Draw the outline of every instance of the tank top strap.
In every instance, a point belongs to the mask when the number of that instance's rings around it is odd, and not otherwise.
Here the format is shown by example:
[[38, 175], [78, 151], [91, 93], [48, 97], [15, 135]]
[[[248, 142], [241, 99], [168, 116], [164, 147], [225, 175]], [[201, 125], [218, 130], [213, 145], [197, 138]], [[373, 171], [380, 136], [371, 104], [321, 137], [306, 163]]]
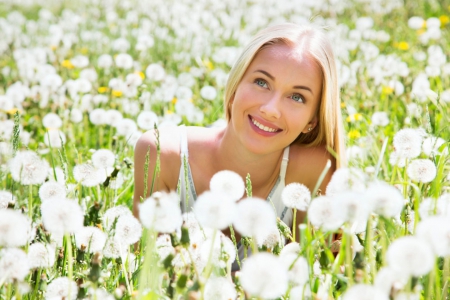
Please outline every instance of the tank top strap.
[[289, 159], [289, 151], [290, 147], [289, 146], [284, 149], [283, 156], [281, 164], [280, 173], [280, 177], [283, 181], [284, 182], [285, 177], [288, 163]]
[[184, 158], [184, 157], [188, 158], [188, 149], [187, 132], [186, 127], [184, 124], [179, 126], [180, 128], [180, 157], [183, 164]]

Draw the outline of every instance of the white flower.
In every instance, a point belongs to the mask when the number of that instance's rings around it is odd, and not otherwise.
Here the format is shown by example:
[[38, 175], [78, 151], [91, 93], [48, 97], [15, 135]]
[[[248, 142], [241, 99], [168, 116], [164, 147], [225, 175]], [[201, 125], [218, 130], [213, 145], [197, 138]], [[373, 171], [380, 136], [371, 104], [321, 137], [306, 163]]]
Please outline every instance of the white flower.
[[122, 217], [120, 216], [132, 215], [132, 214], [129, 208], [123, 205], [119, 205], [108, 209], [105, 213], [102, 218], [102, 222], [103, 226], [107, 232], [111, 230], [113, 225], [117, 218]]
[[334, 196], [333, 199], [333, 208], [337, 213], [339, 215], [339, 219], [342, 219], [350, 224], [353, 233], [359, 233], [365, 230], [369, 215], [371, 212], [371, 203], [362, 198], [363, 194], [357, 192], [353, 192], [344, 192]]
[[45, 229], [52, 233], [74, 233], [83, 226], [83, 222], [84, 216], [83, 212], [81, 208], [76, 201], [72, 200], [64, 199], [59, 199], [51, 198], [42, 203], [41, 207], [42, 219]]
[[1, 276], [7, 280], [16, 280], [21, 281], [29, 274], [30, 266], [28, 261], [27, 254], [23, 250], [16, 248], [8, 248], [0, 250], [0, 272]]
[[355, 191], [364, 191], [365, 187], [366, 176], [365, 176], [364, 172], [359, 169], [353, 168], [341, 168], [336, 170], [333, 175], [326, 189], [326, 193], [328, 196], [332, 196], [338, 193], [350, 190]]
[[237, 231], [244, 236], [254, 237], [267, 235], [271, 232], [273, 228], [276, 228], [276, 216], [274, 210], [270, 204], [263, 199], [254, 197], [245, 199], [237, 204], [237, 213], [233, 223]]
[[399, 131], [394, 135], [393, 144], [397, 153], [398, 153], [399, 157], [406, 158], [414, 158], [420, 155], [421, 151], [422, 141], [422, 136], [420, 132], [415, 129], [407, 128], [408, 129], [403, 129]]
[[376, 287], [370, 285], [364, 284], [355, 284], [347, 290], [344, 294], [342, 299], [345, 300], [389, 300], [389, 294], [384, 293], [384, 292]]
[[338, 214], [333, 205], [334, 200], [327, 196], [321, 196], [314, 199], [311, 203], [308, 210], [308, 218], [312, 225], [317, 228], [320, 228], [325, 231], [334, 231], [338, 229], [344, 222], [344, 220], [340, 214]]
[[112, 258], [119, 258], [119, 257], [125, 260], [129, 252], [128, 245], [123, 244], [121, 241], [114, 237], [107, 239], [105, 246], [103, 249], [103, 254], [105, 257]]
[[387, 267], [382, 267], [377, 273], [376, 277], [374, 281], [374, 286], [383, 291], [388, 295], [391, 293], [392, 289], [396, 290], [400, 290], [404, 287], [408, 280], [408, 276], [405, 277], [403, 273], [396, 271], [391, 268]]
[[53, 168], [49, 168], [48, 171], [48, 177], [49, 181], [55, 182], [55, 181], [61, 184], [65, 184], [65, 175], [63, 170], [59, 167], [55, 167]]
[[88, 294], [92, 297], [88, 298], [84, 298], [87, 299], [108, 300], [115, 300], [115, 297], [102, 288], [96, 288], [98, 289], [90, 288], [88, 290]]
[[[311, 297], [311, 291], [309, 285], [304, 285], [306, 286], [299, 286], [293, 287], [290, 291], [289, 299], [292, 300], [299, 300], [310, 299]], [[320, 297], [318, 297], [318, 299], [323, 299]]]
[[6, 191], [0, 190], [0, 210], [8, 208], [9, 203], [14, 204], [15, 202], [15, 198], [10, 192]]
[[281, 195], [282, 201], [286, 207], [290, 208], [294, 208], [302, 211], [306, 211], [311, 201], [311, 193], [309, 189], [305, 185], [298, 183], [291, 183], [286, 186], [283, 190]]
[[390, 267], [396, 271], [400, 272], [406, 276], [414, 276], [416, 277], [424, 275], [431, 271], [434, 266], [435, 258], [431, 247], [420, 238], [413, 236], [405, 236], [396, 240], [390, 244], [386, 253], [386, 259], [389, 267]]
[[45, 133], [44, 138], [44, 143], [49, 147], [58, 149], [61, 148], [66, 141], [66, 137], [64, 133], [61, 131], [57, 129], [50, 129]]
[[256, 241], [259, 247], [264, 246], [272, 250], [275, 246], [280, 245], [284, 245], [285, 241], [284, 236], [281, 235], [279, 230], [277, 229], [279, 228], [273, 228], [269, 233], [263, 236], [256, 236]]
[[445, 144], [445, 140], [441, 138], [432, 136], [431, 136], [429, 137], [428, 137], [423, 140], [422, 149], [423, 153], [428, 156], [433, 155], [447, 154], [448, 152], [447, 147], [443, 148], [442, 154], [439, 150], [440, 147], [444, 144]]
[[291, 242], [284, 247], [283, 248], [280, 253], [280, 257], [284, 256], [285, 255], [292, 254], [296, 254], [296, 255], [300, 253], [301, 249], [299, 243], [295, 242]]
[[149, 80], [154, 81], [159, 81], [163, 80], [166, 75], [164, 68], [158, 64], [150, 64], [147, 68], [145, 72], [146, 72], [146, 76]]
[[245, 291], [250, 295], [260, 297], [264, 299], [272, 299], [280, 297], [285, 293], [288, 287], [288, 275], [287, 270], [280, 260], [280, 258], [272, 254], [261, 252], [253, 255], [248, 258], [243, 266], [240, 276], [240, 281]]
[[30, 267], [31, 268], [50, 268], [54, 265], [55, 261], [55, 249], [50, 245], [46, 245], [42, 243], [34, 243], [29, 246], [27, 255]]
[[389, 118], [387, 113], [385, 112], [374, 112], [372, 116], [372, 124], [375, 126], [385, 127], [386, 126], [389, 124]]
[[288, 271], [288, 276], [290, 284], [291, 282], [295, 286], [302, 286], [309, 281], [309, 267], [306, 259], [298, 254], [290, 253], [284, 253], [284, 255], [279, 255], [282, 263]]
[[74, 123], [80, 123], [83, 119], [83, 112], [79, 109], [75, 108], [71, 108], [73, 109], [70, 112], [70, 121]]
[[94, 167], [101, 169], [104, 169], [109, 167], [113, 167], [115, 162], [115, 157], [114, 153], [110, 150], [106, 149], [100, 149], [96, 151], [95, 152], [91, 157]]
[[166, 234], [159, 235], [156, 241], [156, 246], [157, 252], [161, 260], [163, 260], [170, 254], [175, 255], [175, 250], [173, 246], [172, 245], [170, 235]]
[[60, 117], [57, 114], [53, 113], [47, 113], [42, 120], [43, 126], [46, 128], [58, 129], [59, 128], [62, 126], [62, 121]]
[[222, 170], [213, 175], [210, 181], [210, 187], [211, 191], [215, 192], [222, 193], [228, 197], [232, 200], [236, 201], [242, 198], [245, 191], [245, 185], [243, 180], [241, 176], [235, 172], [227, 170]]
[[411, 29], [415, 29], [416, 30], [420, 29], [426, 25], [425, 20], [423, 18], [416, 16], [412, 16], [408, 21], [408, 25]]
[[139, 127], [140, 128], [145, 130], [149, 130], [153, 129], [155, 124], [157, 124], [158, 120], [158, 119], [157, 115], [153, 112], [151, 111], [142, 111], [138, 116], [137, 120], [137, 124]]
[[95, 168], [92, 164], [88, 163], [83, 163], [85, 164], [76, 165], [73, 169], [73, 174], [76, 181], [81, 182], [82, 185], [88, 187], [92, 187], [104, 182], [106, 179], [106, 174], [105, 170]]
[[74, 57], [70, 60], [70, 61], [74, 67], [79, 68], [84, 68], [88, 66], [89, 65], [89, 61], [88, 57], [87, 57], [83, 55], [78, 55]]
[[47, 300], [65, 299], [66, 300], [74, 300], [77, 298], [78, 288], [77, 284], [73, 281], [71, 281], [66, 277], [58, 277], [51, 282], [47, 287], [45, 298]]
[[54, 181], [49, 181], [44, 183], [43, 183], [39, 189], [39, 196], [42, 202], [43, 202], [51, 198], [63, 198], [63, 200], [66, 196], [66, 190], [64, 184]]
[[205, 86], [201, 88], [200, 93], [201, 97], [207, 100], [214, 100], [217, 96], [217, 92], [215, 88], [211, 86]]
[[394, 151], [390, 153], [389, 162], [392, 166], [404, 167], [406, 164], [406, 162], [407, 158], [401, 156], [398, 152]]
[[424, 240], [427, 244], [431, 246], [436, 256], [442, 257], [446, 257], [450, 255], [450, 218], [445, 216], [431, 216], [423, 220], [417, 225], [416, 232], [416, 236]]
[[96, 70], [92, 68], [88, 69], [85, 69], [80, 72], [80, 78], [83, 78], [89, 80], [90, 82], [95, 83], [97, 80], [98, 76]]
[[129, 54], [125, 53], [121, 53], [115, 56], [115, 63], [118, 68], [127, 69], [128, 69], [132, 68], [133, 64], [133, 59]]
[[179, 203], [179, 196], [174, 192], [170, 193], [155, 193], [139, 206], [139, 218], [142, 224], [147, 228], [152, 228], [157, 231], [163, 233], [170, 233], [179, 229], [182, 223], [182, 218], [181, 209]]
[[233, 282], [229, 279], [225, 277], [213, 277], [208, 280], [205, 285], [204, 294], [204, 300], [225, 300], [234, 299], [238, 296], [234, 286]]
[[207, 227], [221, 230], [227, 228], [233, 221], [236, 214], [236, 202], [231, 199], [222, 193], [210, 191], [206, 191], [199, 196], [195, 202], [193, 210], [196, 216], [198, 221], [203, 227]]
[[30, 236], [31, 228], [31, 222], [28, 217], [17, 211], [10, 209], [2, 209], [0, 212], [0, 246], [11, 247], [20, 247], [25, 245], [28, 241]]
[[124, 118], [120, 120], [115, 125], [117, 132], [118, 135], [127, 137], [137, 130], [137, 126], [134, 120], [126, 118]]
[[365, 191], [364, 196], [365, 200], [369, 202], [372, 207], [374, 212], [387, 218], [396, 216], [400, 214], [403, 208], [404, 204], [404, 199], [402, 195], [398, 189], [386, 183], [381, 181], [377, 181], [369, 185], [368, 189]]
[[17, 181], [24, 185], [36, 184], [40, 184], [44, 182], [47, 176], [49, 165], [47, 161], [39, 157], [35, 152], [29, 151], [22, 151], [17, 153], [15, 157], [11, 159], [9, 164], [11, 175], [15, 181]]
[[101, 252], [106, 242], [107, 236], [103, 231], [96, 227], [90, 226], [80, 228], [80, 229], [75, 232], [75, 239], [76, 245], [78, 249], [82, 249], [83, 246], [86, 252], [87, 251], [91, 253]]
[[106, 118], [107, 116], [105, 110], [101, 108], [96, 108], [89, 113], [89, 119], [92, 124], [97, 125], [101, 125], [106, 124]]
[[115, 229], [115, 238], [119, 239], [123, 244], [130, 245], [136, 243], [140, 238], [142, 234], [142, 227], [138, 220], [134, 216], [130, 215], [119, 216]]
[[431, 160], [427, 159], [416, 159], [412, 161], [411, 162], [407, 168], [407, 173], [411, 180], [424, 183], [428, 183], [432, 181], [433, 181], [436, 176], [437, 170], [435, 165]]

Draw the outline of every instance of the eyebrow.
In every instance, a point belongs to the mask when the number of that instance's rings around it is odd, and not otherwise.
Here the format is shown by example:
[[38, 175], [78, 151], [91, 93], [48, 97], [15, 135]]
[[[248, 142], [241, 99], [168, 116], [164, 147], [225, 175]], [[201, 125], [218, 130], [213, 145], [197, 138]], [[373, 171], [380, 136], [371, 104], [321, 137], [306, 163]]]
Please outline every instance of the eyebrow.
[[[275, 77], [266, 71], [262, 70], [257, 70], [254, 72], [259, 72], [265, 75], [271, 79], [271, 80], [275, 81]], [[292, 88], [297, 89], [303, 89], [308, 91], [312, 94], [315, 95], [309, 87], [300, 85], [297, 85]]]

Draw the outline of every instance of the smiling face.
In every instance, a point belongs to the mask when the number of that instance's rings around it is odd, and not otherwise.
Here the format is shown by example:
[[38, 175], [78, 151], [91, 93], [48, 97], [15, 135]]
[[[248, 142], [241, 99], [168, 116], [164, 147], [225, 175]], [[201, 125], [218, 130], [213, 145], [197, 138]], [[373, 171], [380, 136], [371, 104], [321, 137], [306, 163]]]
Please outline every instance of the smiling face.
[[249, 66], [241, 80], [232, 99], [231, 118], [231, 124], [240, 137], [240, 141], [251, 151], [256, 153], [277, 151], [289, 145], [302, 133], [309, 134], [309, 128], [313, 129], [317, 124], [317, 113], [321, 97], [322, 75], [320, 68], [307, 52], [302, 48], [279, 43], [265, 47], [257, 54]]

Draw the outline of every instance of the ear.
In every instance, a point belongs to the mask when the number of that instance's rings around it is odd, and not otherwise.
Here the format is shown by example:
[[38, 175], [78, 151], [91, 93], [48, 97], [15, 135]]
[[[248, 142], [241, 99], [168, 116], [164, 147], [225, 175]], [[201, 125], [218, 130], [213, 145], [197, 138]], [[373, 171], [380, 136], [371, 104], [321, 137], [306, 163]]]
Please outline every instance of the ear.
[[312, 120], [308, 123], [302, 132], [303, 133], [308, 133], [310, 132], [317, 126], [318, 120], [317, 116], [314, 116]]

